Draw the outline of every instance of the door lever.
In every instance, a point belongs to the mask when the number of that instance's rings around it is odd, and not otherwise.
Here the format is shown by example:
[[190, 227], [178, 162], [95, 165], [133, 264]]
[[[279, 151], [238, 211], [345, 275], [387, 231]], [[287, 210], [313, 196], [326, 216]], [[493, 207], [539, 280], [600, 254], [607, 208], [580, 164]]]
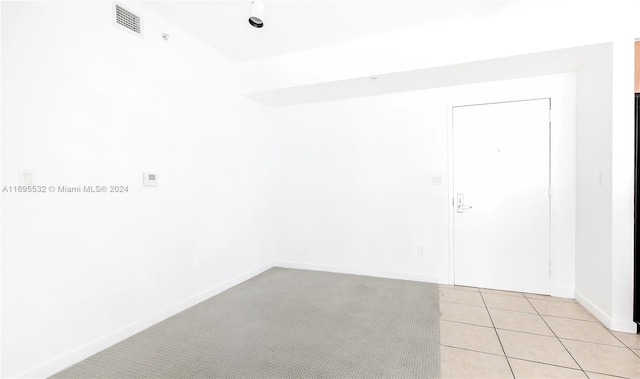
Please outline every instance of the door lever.
[[472, 206], [470, 205], [464, 205], [464, 194], [457, 194], [457, 213], [464, 213], [464, 210], [467, 209], [472, 209]]

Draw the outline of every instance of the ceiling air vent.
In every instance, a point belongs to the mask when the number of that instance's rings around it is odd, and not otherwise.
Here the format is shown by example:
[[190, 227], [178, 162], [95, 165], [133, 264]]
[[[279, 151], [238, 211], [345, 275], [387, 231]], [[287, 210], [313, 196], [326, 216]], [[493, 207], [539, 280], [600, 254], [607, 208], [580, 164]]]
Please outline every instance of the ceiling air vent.
[[116, 23], [129, 30], [139, 35], [141, 34], [141, 18], [133, 13], [116, 4], [115, 7], [115, 19]]

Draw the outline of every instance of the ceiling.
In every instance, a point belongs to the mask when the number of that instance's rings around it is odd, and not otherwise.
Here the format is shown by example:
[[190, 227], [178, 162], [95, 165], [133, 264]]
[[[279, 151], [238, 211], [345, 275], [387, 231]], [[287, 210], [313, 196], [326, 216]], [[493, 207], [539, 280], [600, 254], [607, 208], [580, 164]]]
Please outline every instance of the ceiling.
[[170, 22], [203, 41], [222, 53], [239, 62], [253, 60], [337, 44], [359, 38], [419, 24], [442, 23], [456, 20], [490, 16], [501, 12], [514, 4], [517, 0], [501, 1], [493, 0], [489, 1], [433, 0], [411, 1], [397, 0], [375, 1], [340, 0], [266, 0], [267, 13], [264, 28], [256, 29], [250, 26], [247, 20], [251, 9], [251, 0], [232, 0], [228, 1], [144, 1], [142, 4]]

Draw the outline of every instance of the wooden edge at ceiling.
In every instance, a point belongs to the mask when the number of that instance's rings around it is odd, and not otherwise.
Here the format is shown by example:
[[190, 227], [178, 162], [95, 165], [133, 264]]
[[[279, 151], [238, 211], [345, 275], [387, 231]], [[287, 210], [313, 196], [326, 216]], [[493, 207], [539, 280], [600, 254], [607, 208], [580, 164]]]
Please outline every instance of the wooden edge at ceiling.
[[635, 93], [640, 93], [640, 41], [636, 41], [635, 44], [635, 78], [634, 83]]

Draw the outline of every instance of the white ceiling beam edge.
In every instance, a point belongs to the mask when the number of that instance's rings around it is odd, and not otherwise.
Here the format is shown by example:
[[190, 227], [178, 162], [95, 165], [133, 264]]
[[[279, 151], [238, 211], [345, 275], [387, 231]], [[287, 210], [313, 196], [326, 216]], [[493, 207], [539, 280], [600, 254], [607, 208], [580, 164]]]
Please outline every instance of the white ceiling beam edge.
[[246, 97], [269, 107], [279, 107], [291, 105], [386, 94], [393, 93], [455, 86], [487, 82], [555, 74], [577, 71], [582, 64], [597, 54], [606, 53], [608, 44], [604, 43], [508, 57], [408, 71], [334, 81], [247, 93]]

